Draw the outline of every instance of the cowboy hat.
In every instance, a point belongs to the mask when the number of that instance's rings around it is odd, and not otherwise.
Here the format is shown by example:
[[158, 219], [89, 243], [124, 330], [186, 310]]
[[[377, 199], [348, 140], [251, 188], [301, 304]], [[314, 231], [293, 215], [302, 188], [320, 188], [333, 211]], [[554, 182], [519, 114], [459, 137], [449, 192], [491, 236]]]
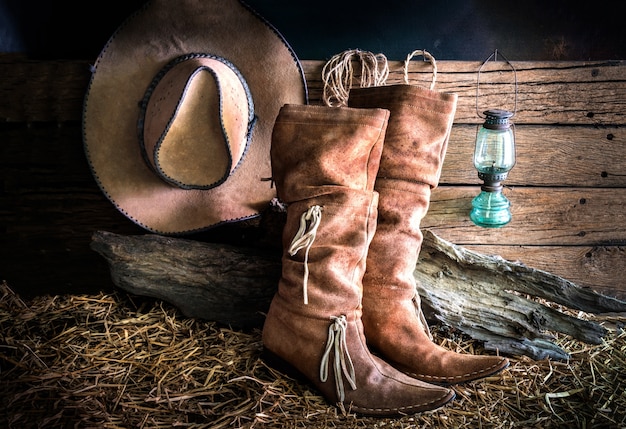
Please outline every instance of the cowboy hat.
[[276, 193], [271, 184], [270, 147], [272, 127], [281, 106], [288, 103], [307, 104], [307, 90], [302, 68], [293, 50], [275, 28], [239, 0], [153, 0], [135, 13], [113, 34], [96, 61], [85, 98], [83, 116], [83, 138], [86, 156], [96, 181], [109, 200], [126, 216], [145, 229], [162, 234], [181, 234], [201, 231], [220, 224], [257, 217]]

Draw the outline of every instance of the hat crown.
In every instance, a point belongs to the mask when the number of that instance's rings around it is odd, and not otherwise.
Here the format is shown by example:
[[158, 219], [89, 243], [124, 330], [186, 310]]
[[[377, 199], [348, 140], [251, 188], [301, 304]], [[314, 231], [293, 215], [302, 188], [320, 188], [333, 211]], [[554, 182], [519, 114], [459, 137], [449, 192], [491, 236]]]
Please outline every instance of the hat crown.
[[224, 182], [240, 163], [247, 149], [254, 120], [254, 108], [251, 95], [245, 80], [233, 64], [223, 58], [208, 54], [192, 54], [179, 57], [169, 63], [156, 75], [145, 94], [138, 123], [139, 141], [144, 159], [157, 176], [171, 185], [184, 189], [210, 189]]
[[277, 29], [240, 0], [158, 0], [147, 2], [126, 20], [109, 39], [95, 62], [85, 98], [83, 117], [83, 136], [85, 153], [95, 179], [105, 196], [127, 217], [145, 229], [162, 234], [187, 234], [259, 216], [277, 192], [266, 179], [271, 176], [270, 149], [273, 123], [282, 105], [307, 103], [306, 81], [297, 56]]

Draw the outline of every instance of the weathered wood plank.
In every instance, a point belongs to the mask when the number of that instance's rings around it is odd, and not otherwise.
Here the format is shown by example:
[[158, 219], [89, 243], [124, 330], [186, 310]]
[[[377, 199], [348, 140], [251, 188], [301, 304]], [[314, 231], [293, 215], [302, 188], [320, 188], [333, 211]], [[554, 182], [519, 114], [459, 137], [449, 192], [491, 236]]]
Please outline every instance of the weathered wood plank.
[[[597, 187], [626, 187], [626, 128], [619, 127], [563, 126], [545, 126], [521, 125], [516, 127], [517, 153], [517, 163], [505, 183], [509, 185]], [[64, 182], [68, 185], [93, 182], [83, 151], [81, 129], [79, 123], [65, 123], [60, 126], [54, 124], [26, 126], [19, 124], [0, 126], [0, 138], [3, 143], [0, 147], [0, 176], [7, 184], [7, 192]], [[472, 163], [476, 125], [455, 125], [452, 131], [440, 183], [454, 185], [481, 184]]]
[[76, 121], [81, 119], [84, 95], [91, 75], [88, 61], [70, 60], [66, 61], [31, 61], [21, 56], [2, 54], [0, 58], [0, 97], [0, 120], [7, 122], [53, 122]]
[[[518, 78], [518, 105], [515, 122], [519, 124], [543, 124], [620, 125], [626, 122], [626, 65], [623, 61], [597, 62], [514, 62]], [[54, 61], [31, 61], [22, 57], [0, 54], [0, 96], [4, 101], [0, 106], [0, 119], [9, 122], [60, 121], [81, 120], [82, 103], [90, 76], [90, 60]], [[459, 93], [459, 103], [455, 119], [456, 123], [480, 123], [480, 119], [476, 114], [476, 80], [480, 62], [438, 61], [438, 90]], [[496, 67], [501, 70], [507, 70], [502, 61], [485, 68], [481, 75], [481, 95], [478, 105], [485, 108], [500, 107], [511, 108], [511, 78], [509, 74], [491, 70]], [[321, 103], [321, 72], [324, 62], [317, 60], [302, 60], [312, 103]], [[430, 80], [428, 63], [413, 60], [410, 69], [410, 83], [427, 85]], [[391, 61], [389, 83], [403, 82], [402, 62]]]
[[550, 272], [582, 286], [591, 288], [596, 291], [614, 296], [620, 299], [626, 299], [626, 246], [520, 246], [498, 245], [467, 245], [467, 249], [488, 255], [498, 255], [508, 260], [520, 262], [535, 268]]
[[[505, 183], [509, 185], [544, 186], [607, 187], [626, 187], [626, 128], [616, 127], [518, 125], [515, 130], [517, 163]], [[455, 125], [452, 130], [440, 183], [453, 184], [480, 184], [473, 162], [474, 142], [477, 130], [477, 125]]]
[[[515, 117], [515, 123], [546, 124], [623, 124], [626, 119], [626, 64], [619, 62], [578, 62], [574, 63], [556, 62], [515, 62], [518, 85], [517, 113]], [[444, 62], [437, 62], [441, 77], [438, 89], [459, 93], [459, 105], [455, 119], [457, 123], [476, 122], [476, 86], [478, 63], [465, 62], [453, 62], [450, 67]], [[497, 107], [504, 102], [503, 106], [512, 110], [514, 105], [511, 101], [511, 74], [504, 62], [490, 63], [481, 71], [480, 86], [479, 109]], [[610, 98], [615, 103], [612, 107], [605, 105]], [[464, 91], [461, 82], [466, 85]]]
[[429, 211], [422, 223], [423, 227], [432, 229], [436, 234], [456, 244], [463, 245], [479, 244], [540, 245], [544, 246], [565, 245], [626, 245], [626, 189], [582, 188], [532, 188], [518, 187], [503, 190], [511, 202], [513, 219], [509, 225], [499, 229], [480, 228], [474, 225], [469, 218], [472, 198], [479, 193], [479, 187], [459, 187], [443, 186], [434, 190]]
[[[513, 203], [513, 222], [502, 230], [487, 230], [473, 226], [467, 215], [471, 207], [471, 199], [479, 192], [476, 186], [442, 186], [434, 191], [430, 210], [423, 225], [437, 229], [444, 238], [460, 244], [577, 245], [623, 244], [626, 240], [625, 220], [626, 190], [622, 188], [531, 188], [519, 186], [504, 191]], [[39, 229], [61, 231], [84, 225], [85, 229], [111, 228], [111, 222], [130, 222], [119, 216], [97, 187], [86, 164], [77, 132], [61, 128], [49, 134], [60, 140], [47, 140], [45, 131], [29, 130], [30, 140], [25, 140], [19, 150], [20, 158], [15, 151], [7, 157], [8, 147], [17, 152], [17, 145], [3, 145], [0, 151], [4, 191], [0, 197], [3, 209], [0, 213], [0, 219], [7, 230], [22, 237]], [[529, 153], [526, 163], [522, 162], [511, 174], [511, 182], [525, 182], [518, 179], [531, 158]], [[454, 162], [454, 144], [445, 162]], [[74, 143], [65, 143], [64, 138], [75, 138]], [[625, 161], [616, 155], [616, 163]], [[569, 162], [562, 162], [561, 166], [566, 169]], [[475, 174], [469, 169], [466, 174], [471, 177]], [[536, 158], [542, 162], [550, 156]]]
[[[520, 124], [550, 124], [611, 125], [624, 124], [626, 117], [626, 63], [620, 62], [513, 62], [516, 69], [518, 85], [517, 113], [513, 122]], [[455, 118], [455, 123], [479, 123], [483, 121], [476, 114], [477, 75], [481, 62], [437, 61], [437, 90], [458, 93], [459, 101]], [[479, 111], [495, 107], [513, 110], [514, 81], [511, 70], [503, 61], [495, 63], [491, 62], [481, 72], [480, 84]], [[322, 87], [321, 71], [324, 63], [319, 61], [302, 61], [309, 87], [311, 101], [318, 104], [322, 98]], [[425, 86], [430, 85], [431, 69], [428, 62], [412, 60], [409, 70], [409, 82]], [[393, 61], [389, 63], [390, 73], [387, 84], [401, 83], [405, 80], [401, 62]]]
[[[3, 143], [0, 149], [0, 175], [4, 189], [0, 197], [0, 220], [6, 231], [17, 241], [29, 241], [29, 234], [56, 236], [60, 246], [71, 239], [73, 231], [82, 230], [84, 241], [94, 229], [120, 230], [115, 226], [130, 223], [116, 211], [96, 186], [84, 159], [79, 125], [71, 127], [21, 127], [0, 131]], [[477, 187], [460, 187], [442, 186], [434, 192], [430, 211], [424, 225], [436, 228], [443, 237], [461, 244], [558, 245], [608, 245], [623, 244], [626, 239], [624, 207], [626, 196], [624, 189], [546, 188], [527, 188], [519, 186], [504, 191], [512, 199], [514, 216], [512, 224], [500, 230], [486, 230], [472, 226], [467, 216], [473, 196], [478, 193]], [[555, 164], [554, 181], [576, 182], [576, 180], [562, 179], [582, 170], [580, 185], [599, 185], [591, 180], [618, 182], [626, 177], [625, 157], [620, 156], [620, 150], [612, 151], [613, 145], [623, 147], [623, 136], [615, 140], [600, 140], [598, 144], [604, 149], [572, 152], [568, 149], [559, 152], [559, 142], [553, 146], [547, 145], [545, 157], [521, 149], [518, 163], [506, 184], [527, 183], [536, 184], [549, 179], [548, 161], [558, 151], [563, 160]], [[467, 157], [472, 148], [467, 135], [463, 144], [451, 143], [444, 167], [443, 182], [479, 183], [471, 166], [465, 166], [465, 172], [447, 169], [449, 165], [462, 165], [461, 159]], [[619, 169], [603, 178], [596, 170], [602, 167], [601, 152], [605, 149], [609, 152], [610, 158]], [[597, 160], [587, 173], [584, 169], [585, 160]], [[533, 181], [533, 163], [536, 159], [538, 179]]]

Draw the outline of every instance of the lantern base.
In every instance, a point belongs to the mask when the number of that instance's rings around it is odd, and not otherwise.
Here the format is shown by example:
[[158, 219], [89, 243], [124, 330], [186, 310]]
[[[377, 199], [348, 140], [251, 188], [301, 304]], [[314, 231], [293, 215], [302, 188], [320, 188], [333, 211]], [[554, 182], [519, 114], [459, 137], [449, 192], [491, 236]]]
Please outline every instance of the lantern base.
[[489, 228], [498, 228], [507, 224], [511, 221], [512, 217], [510, 210], [510, 202], [500, 191], [494, 192], [481, 191], [481, 193], [472, 200], [472, 209], [470, 213], [470, 219], [478, 226]]

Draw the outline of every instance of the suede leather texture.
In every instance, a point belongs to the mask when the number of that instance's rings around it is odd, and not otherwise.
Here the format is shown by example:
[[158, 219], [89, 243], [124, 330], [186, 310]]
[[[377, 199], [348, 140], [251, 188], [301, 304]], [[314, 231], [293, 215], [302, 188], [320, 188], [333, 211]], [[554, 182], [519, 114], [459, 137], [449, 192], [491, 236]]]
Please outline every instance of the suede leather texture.
[[[375, 231], [378, 194], [373, 189], [389, 112], [381, 109], [355, 109], [318, 106], [286, 106], [281, 109], [274, 128], [271, 154], [273, 176], [279, 197], [287, 204], [287, 218], [283, 232], [282, 276], [267, 315], [263, 330], [264, 347], [304, 375], [332, 403], [339, 403], [347, 410], [367, 415], [393, 415], [414, 413], [437, 408], [450, 401], [455, 395], [451, 390], [419, 381], [407, 376], [370, 353], [365, 340], [361, 318], [362, 277], [365, 270], [368, 246]], [[331, 363], [327, 380], [321, 381], [320, 368], [333, 317], [346, 317], [346, 349], [354, 366], [356, 390], [352, 388], [341, 373], [337, 375]], [[321, 220], [308, 257], [308, 304], [304, 303], [303, 285], [305, 259], [302, 251], [292, 256], [286, 251], [299, 228], [301, 215], [314, 205], [322, 206]], [[335, 386], [337, 379], [345, 388], [345, 398], [341, 402]], [[338, 356], [332, 351], [331, 362]]]
[[[270, 149], [272, 128], [279, 110], [285, 103], [307, 104], [307, 90], [302, 68], [292, 49], [277, 30], [238, 0], [155, 0], [148, 3], [134, 14], [114, 33], [97, 58], [86, 94], [83, 115], [83, 137], [86, 156], [95, 179], [106, 197], [128, 218], [149, 231], [170, 235], [186, 234], [208, 229], [220, 224], [258, 216], [276, 194], [267, 179], [271, 176]], [[185, 189], [162, 179], [143, 158], [138, 138], [139, 105], [155, 76], [173, 60], [189, 54], [204, 54], [220, 57], [230, 62], [240, 72], [248, 86], [253, 100], [255, 123], [247, 150], [236, 169], [229, 169], [230, 160], [224, 159], [210, 167], [212, 177], [202, 180], [196, 173], [190, 174], [195, 182], [205, 184], [231, 170], [222, 183], [209, 189]], [[206, 87], [205, 97], [212, 96], [213, 113], [200, 108], [187, 117], [196, 117], [181, 130], [191, 137], [199, 131], [197, 125], [204, 115], [215, 115], [219, 102]], [[178, 159], [168, 156], [168, 165], [176, 170], [194, 158], [192, 154]], [[211, 137], [205, 128], [200, 137]], [[196, 100], [201, 96], [197, 94], [185, 101]], [[239, 158], [232, 147], [232, 160]], [[205, 153], [203, 163], [211, 162]], [[216, 147], [222, 140], [213, 141]], [[171, 94], [177, 104], [176, 94]]]
[[363, 108], [380, 107], [391, 111], [375, 189], [379, 194], [377, 229], [368, 251], [367, 269], [363, 279], [363, 323], [368, 343], [397, 368], [414, 378], [438, 384], [451, 384], [465, 382], [493, 374], [508, 366], [508, 360], [504, 357], [463, 354], [448, 350], [432, 342], [420, 318], [419, 300], [413, 275], [423, 240], [420, 225], [428, 210], [431, 192], [438, 184], [456, 108], [457, 96], [408, 85], [394, 85], [379, 87], [353, 89], [349, 95], [349, 106]]

